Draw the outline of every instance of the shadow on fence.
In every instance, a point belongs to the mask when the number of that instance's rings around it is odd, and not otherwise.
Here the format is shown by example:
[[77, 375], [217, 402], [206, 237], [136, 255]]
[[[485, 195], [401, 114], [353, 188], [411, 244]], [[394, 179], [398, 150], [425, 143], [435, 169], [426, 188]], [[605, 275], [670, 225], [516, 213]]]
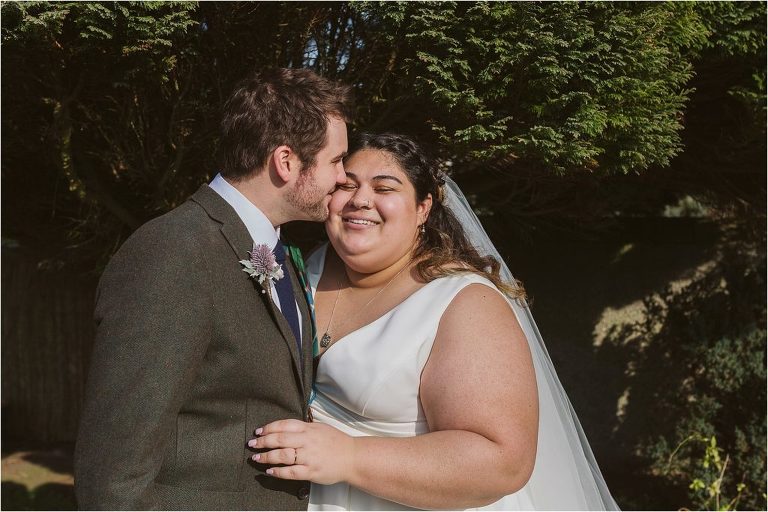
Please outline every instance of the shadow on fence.
[[70, 442], [75, 440], [88, 361], [93, 341], [93, 311], [95, 278], [74, 277], [54, 271], [39, 269], [36, 260], [21, 249], [2, 247], [2, 442], [33, 441], [43, 444]]

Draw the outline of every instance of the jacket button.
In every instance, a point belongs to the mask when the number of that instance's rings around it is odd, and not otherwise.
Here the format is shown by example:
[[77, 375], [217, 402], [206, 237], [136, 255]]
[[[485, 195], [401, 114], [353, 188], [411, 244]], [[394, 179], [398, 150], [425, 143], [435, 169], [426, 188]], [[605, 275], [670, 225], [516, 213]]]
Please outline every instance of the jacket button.
[[297, 495], [300, 500], [304, 500], [308, 498], [310, 493], [310, 487], [305, 485], [306, 486], [303, 486], [298, 490]]

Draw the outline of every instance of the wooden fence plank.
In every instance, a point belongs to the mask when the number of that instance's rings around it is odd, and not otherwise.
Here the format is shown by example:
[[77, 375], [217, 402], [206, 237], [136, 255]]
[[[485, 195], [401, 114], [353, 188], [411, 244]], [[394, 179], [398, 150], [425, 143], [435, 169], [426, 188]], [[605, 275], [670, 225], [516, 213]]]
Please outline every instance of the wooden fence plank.
[[2, 247], [2, 382], [3, 440], [51, 443], [71, 442], [75, 440], [86, 374], [86, 364], [93, 342], [93, 307], [96, 279], [60, 275], [53, 271], [38, 270], [35, 260], [17, 249]]

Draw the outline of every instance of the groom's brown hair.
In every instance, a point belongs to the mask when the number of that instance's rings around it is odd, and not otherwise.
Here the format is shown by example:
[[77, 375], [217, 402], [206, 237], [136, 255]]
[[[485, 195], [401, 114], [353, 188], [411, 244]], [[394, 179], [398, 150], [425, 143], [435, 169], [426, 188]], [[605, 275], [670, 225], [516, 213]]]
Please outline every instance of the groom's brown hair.
[[270, 154], [280, 145], [287, 145], [294, 151], [303, 163], [303, 171], [314, 167], [316, 155], [325, 144], [328, 119], [335, 117], [350, 122], [352, 107], [350, 87], [322, 77], [307, 69], [278, 68], [258, 72], [239, 83], [224, 106], [219, 145], [220, 174], [235, 181], [249, 176], [263, 168]]

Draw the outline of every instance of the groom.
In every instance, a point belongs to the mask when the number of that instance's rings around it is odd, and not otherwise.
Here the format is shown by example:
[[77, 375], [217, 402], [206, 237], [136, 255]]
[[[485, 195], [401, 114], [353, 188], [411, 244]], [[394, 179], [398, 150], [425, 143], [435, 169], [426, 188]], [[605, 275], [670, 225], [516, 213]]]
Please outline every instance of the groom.
[[[279, 238], [280, 224], [294, 220], [325, 221], [331, 192], [345, 180], [342, 159], [347, 150], [346, 124], [350, 115], [349, 87], [326, 80], [307, 70], [283, 69], [259, 73], [239, 84], [224, 108], [220, 143], [221, 173], [176, 209], [144, 225], [131, 236], [112, 259], [100, 280], [95, 314], [97, 333], [75, 454], [75, 484], [80, 509], [228, 509], [306, 509], [309, 483], [275, 479], [263, 473], [266, 468], [250, 462], [247, 444], [255, 428], [281, 418], [307, 419], [312, 374], [311, 317], [294, 265]], [[251, 251], [275, 256], [284, 277], [278, 271], [262, 282], [242, 271]]]

